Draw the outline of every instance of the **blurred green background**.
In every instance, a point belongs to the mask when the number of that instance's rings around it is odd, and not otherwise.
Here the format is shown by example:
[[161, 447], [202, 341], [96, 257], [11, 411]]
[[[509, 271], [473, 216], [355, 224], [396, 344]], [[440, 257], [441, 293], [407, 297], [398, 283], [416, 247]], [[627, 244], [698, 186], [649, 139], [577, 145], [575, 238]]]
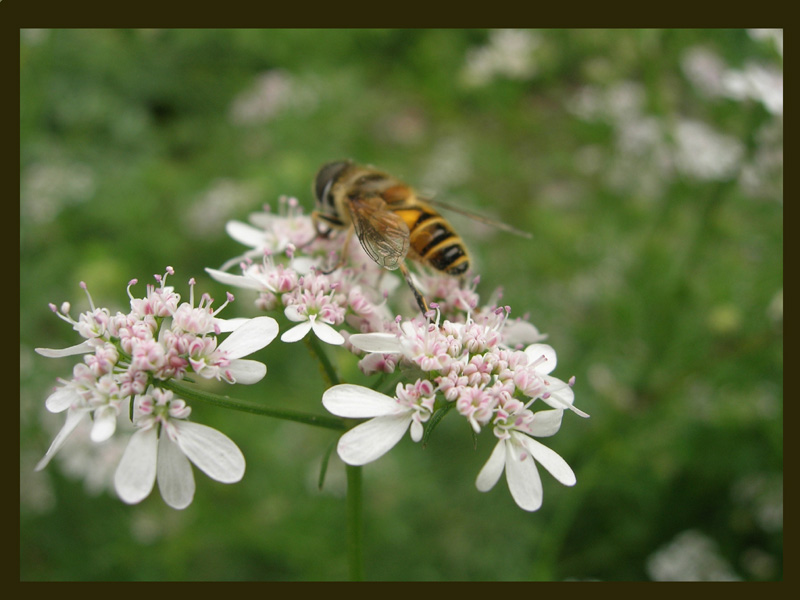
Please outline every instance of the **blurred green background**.
[[[476, 446], [460, 421], [446, 418], [426, 450], [406, 439], [388, 455], [364, 469], [366, 573], [373, 580], [546, 580], [781, 579], [783, 558], [782, 302], [783, 188], [783, 40], [781, 30], [372, 30], [21, 30], [20, 395], [20, 579], [28, 580], [346, 580], [344, 470], [334, 456], [323, 491], [315, 486], [322, 457], [337, 436], [328, 431], [195, 405], [193, 418], [226, 432], [242, 449], [248, 462], [244, 481], [227, 487], [196, 472], [196, 501], [184, 512], [167, 508], [156, 491], [138, 506], [125, 506], [106, 485], [120, 448], [90, 446], [75, 437], [43, 473], [32, 472], [64, 418], [45, 412], [44, 401], [58, 376], [68, 377], [75, 360], [40, 358], [32, 348], [72, 346], [78, 337], [46, 307], [69, 300], [75, 314], [88, 306], [78, 282], [86, 281], [97, 305], [126, 308], [125, 284], [134, 276], [144, 283], [171, 264], [179, 291], [191, 276], [218, 299], [225, 289], [203, 273], [244, 250], [224, 233], [224, 224], [289, 194], [311, 209], [310, 181], [322, 162], [347, 157], [379, 166], [450, 203], [470, 207], [533, 232], [529, 241], [452, 218], [476, 257], [484, 301], [500, 285], [513, 316], [527, 313], [559, 353], [558, 378], [576, 377], [576, 404], [592, 415], [587, 421], [568, 414], [559, 434], [547, 441], [577, 472], [578, 486], [565, 489], [543, 471], [544, 506], [530, 514], [515, 506], [503, 479], [489, 494], [476, 491], [473, 481], [495, 443], [486, 431]], [[270, 369], [261, 386], [214, 391], [319, 413], [323, 382], [305, 348], [275, 342], [257, 355]], [[238, 299], [225, 316], [255, 314], [246, 292], [234, 290]]]

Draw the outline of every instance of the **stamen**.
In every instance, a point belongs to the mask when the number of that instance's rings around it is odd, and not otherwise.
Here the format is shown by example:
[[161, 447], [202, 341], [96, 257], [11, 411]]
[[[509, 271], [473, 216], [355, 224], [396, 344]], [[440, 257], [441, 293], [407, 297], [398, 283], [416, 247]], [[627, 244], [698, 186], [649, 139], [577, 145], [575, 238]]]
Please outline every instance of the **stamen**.
[[88, 291], [88, 287], [86, 283], [82, 281], [80, 283], [80, 287], [85, 291], [88, 299], [91, 310], [94, 311], [96, 310], [91, 296], [89, 292]]

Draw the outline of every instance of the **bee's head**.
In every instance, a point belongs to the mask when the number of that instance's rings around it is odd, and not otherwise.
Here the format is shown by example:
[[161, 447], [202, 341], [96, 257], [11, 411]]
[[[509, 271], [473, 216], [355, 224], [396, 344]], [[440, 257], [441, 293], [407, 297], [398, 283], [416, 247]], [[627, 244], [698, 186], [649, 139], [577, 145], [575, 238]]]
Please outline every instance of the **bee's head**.
[[330, 192], [334, 183], [337, 179], [352, 163], [346, 160], [328, 163], [322, 166], [316, 175], [313, 187], [317, 203], [320, 208], [334, 208], [334, 200]]

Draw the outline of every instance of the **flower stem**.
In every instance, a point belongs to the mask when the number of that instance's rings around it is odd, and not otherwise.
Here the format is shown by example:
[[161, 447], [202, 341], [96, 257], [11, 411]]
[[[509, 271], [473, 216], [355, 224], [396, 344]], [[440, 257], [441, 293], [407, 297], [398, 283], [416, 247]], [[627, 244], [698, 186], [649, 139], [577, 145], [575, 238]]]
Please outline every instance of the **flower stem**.
[[281, 419], [334, 430], [343, 430], [347, 428], [344, 420], [332, 417], [266, 407], [256, 403], [219, 395], [204, 391], [171, 380], [158, 382], [159, 386], [171, 390], [186, 400], [200, 401], [231, 409], [247, 412], [254, 414]]
[[310, 335], [305, 338], [306, 345], [315, 356], [319, 362], [322, 373], [328, 388], [341, 383], [340, 379], [335, 368], [321, 346], [319, 341], [315, 335]]
[[362, 506], [362, 467], [358, 466], [346, 465], [347, 483], [347, 529], [348, 557], [350, 576], [351, 581], [364, 581], [363, 556], [363, 529]]

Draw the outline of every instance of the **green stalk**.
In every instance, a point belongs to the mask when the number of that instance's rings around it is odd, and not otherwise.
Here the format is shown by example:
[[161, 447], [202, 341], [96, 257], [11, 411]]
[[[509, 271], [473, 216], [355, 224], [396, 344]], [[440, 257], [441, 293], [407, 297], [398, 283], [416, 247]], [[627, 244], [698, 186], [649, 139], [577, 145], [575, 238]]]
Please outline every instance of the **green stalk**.
[[347, 526], [348, 558], [351, 581], [364, 581], [363, 556], [363, 534], [362, 467], [358, 466], [346, 465], [347, 483]]
[[314, 334], [306, 336], [305, 343], [311, 352], [319, 362], [321, 372], [328, 388], [341, 383], [340, 379], [335, 368], [321, 346], [318, 338]]
[[317, 415], [282, 409], [267, 407], [257, 403], [214, 394], [170, 380], [158, 382], [159, 387], [169, 389], [184, 399], [188, 400], [206, 402], [221, 407], [279, 419], [287, 420], [324, 428], [341, 431], [348, 428], [342, 419], [323, 415]]
[[[363, 511], [362, 468], [358, 466], [346, 465], [347, 487], [346, 497], [347, 545], [349, 572], [351, 581], [364, 581], [363, 552]], [[318, 361], [324, 379], [328, 388], [341, 383], [339, 376], [316, 336], [310, 334], [305, 340], [308, 348]], [[354, 426], [357, 422], [352, 422], [347, 428]]]

